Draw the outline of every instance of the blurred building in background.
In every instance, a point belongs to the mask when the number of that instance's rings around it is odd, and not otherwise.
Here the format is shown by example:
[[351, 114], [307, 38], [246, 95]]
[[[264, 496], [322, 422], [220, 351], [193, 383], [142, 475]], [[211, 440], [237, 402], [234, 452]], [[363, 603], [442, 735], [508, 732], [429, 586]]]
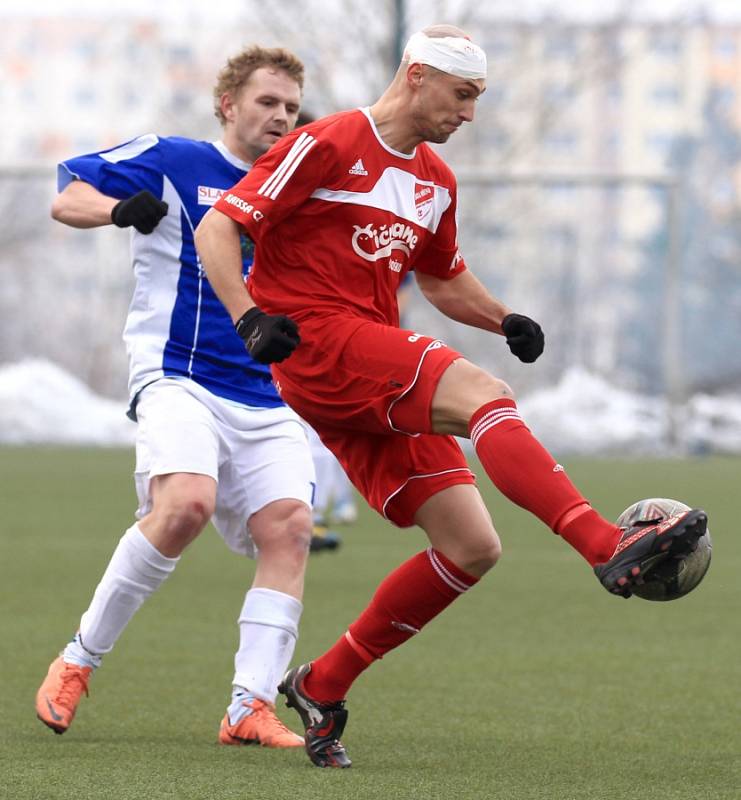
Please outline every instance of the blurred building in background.
[[[464, 26], [486, 48], [490, 64], [488, 90], [479, 101], [477, 121], [454, 136], [441, 152], [459, 173], [462, 250], [477, 275], [512, 306], [541, 320], [548, 336], [546, 356], [526, 371], [508, 357], [501, 341], [445, 320], [422, 302], [411, 305], [412, 326], [437, 334], [526, 392], [552, 385], [573, 364], [628, 389], [667, 396], [677, 405], [697, 391], [724, 392], [741, 387], [741, 213], [741, 25], [722, 24], [700, 17], [658, 23], [624, 18], [588, 24], [547, 17], [529, 22], [494, 15], [489, 4], [466, 4], [462, 15], [445, 14], [446, 2], [438, 2], [432, 19], [416, 3], [403, 20], [408, 31], [444, 18]], [[15, 222], [0, 231], [3, 288], [0, 297], [0, 362], [41, 355], [61, 364], [97, 390], [116, 397], [124, 393], [126, 369], [120, 334], [130, 290], [126, 232], [111, 229], [76, 232], [49, 221], [48, 210], [54, 190], [53, 163], [70, 155], [112, 145], [145, 132], [217, 139], [211, 96], [215, 75], [227, 55], [249, 42], [284, 45], [298, 52], [308, 67], [305, 107], [316, 115], [372, 102], [393, 74], [399, 5], [338, 2], [335, 7], [309, 3], [243, 4], [240, 17], [143, 19], [133, 16], [78, 18], [1, 18], [4, 45], [0, 53], [0, 103], [7, 110], [0, 135], [0, 211]]]

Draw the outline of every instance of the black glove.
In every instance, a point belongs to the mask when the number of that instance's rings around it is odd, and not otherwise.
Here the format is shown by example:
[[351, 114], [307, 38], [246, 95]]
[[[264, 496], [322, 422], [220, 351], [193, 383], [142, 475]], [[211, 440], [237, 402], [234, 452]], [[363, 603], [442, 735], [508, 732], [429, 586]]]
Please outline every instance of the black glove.
[[123, 228], [134, 226], [139, 233], [150, 234], [167, 213], [169, 204], [158, 199], [146, 189], [135, 195], [120, 201], [113, 208], [111, 212], [111, 220], [117, 226]]
[[544, 349], [544, 335], [539, 324], [527, 316], [511, 313], [502, 320], [501, 327], [506, 337], [506, 341], [512, 353], [525, 363], [532, 363], [541, 355]]
[[263, 364], [283, 361], [293, 352], [300, 342], [297, 324], [291, 319], [282, 315], [269, 315], [255, 307], [245, 313], [235, 324], [236, 331], [243, 340], [247, 349], [254, 360]]

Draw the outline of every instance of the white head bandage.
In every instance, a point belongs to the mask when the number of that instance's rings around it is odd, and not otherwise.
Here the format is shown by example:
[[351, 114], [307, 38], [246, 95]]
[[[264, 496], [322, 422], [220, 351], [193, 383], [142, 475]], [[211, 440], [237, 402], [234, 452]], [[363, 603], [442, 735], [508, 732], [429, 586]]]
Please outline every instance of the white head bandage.
[[487, 78], [487, 62], [485, 53], [481, 48], [467, 39], [460, 37], [431, 38], [420, 32], [412, 35], [405, 46], [403, 60], [413, 63], [418, 63], [428, 65], [446, 73], [466, 79], [476, 79]]

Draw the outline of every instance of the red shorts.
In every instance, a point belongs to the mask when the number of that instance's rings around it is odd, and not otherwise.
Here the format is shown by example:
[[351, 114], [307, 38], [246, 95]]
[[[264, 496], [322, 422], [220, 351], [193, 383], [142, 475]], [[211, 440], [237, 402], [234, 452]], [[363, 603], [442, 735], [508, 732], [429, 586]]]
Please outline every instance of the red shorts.
[[476, 482], [454, 437], [431, 434], [431, 402], [442, 372], [461, 355], [439, 341], [410, 331], [353, 317], [318, 313], [299, 321], [301, 344], [285, 362], [271, 366], [281, 397], [313, 426], [326, 446], [337, 456], [351, 480], [372, 507], [400, 527], [412, 526], [416, 512], [423, 502], [447, 486]]

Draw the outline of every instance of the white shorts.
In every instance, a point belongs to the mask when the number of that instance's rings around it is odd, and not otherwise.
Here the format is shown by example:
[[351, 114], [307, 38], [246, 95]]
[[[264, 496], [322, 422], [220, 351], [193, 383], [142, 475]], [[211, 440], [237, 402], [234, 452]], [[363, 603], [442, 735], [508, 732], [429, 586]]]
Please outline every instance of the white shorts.
[[163, 378], [146, 387], [140, 395], [137, 407], [138, 427], [137, 431], [135, 484], [139, 503], [137, 518], [141, 518], [151, 510], [150, 480], [155, 476], [176, 473], [188, 473], [208, 475], [217, 481], [216, 507], [212, 521], [228, 546], [235, 552], [253, 557], [257, 554], [246, 523], [250, 516], [271, 502], [282, 499], [296, 499], [311, 507], [315, 484], [315, 475], [305, 428], [299, 417], [289, 407], [267, 408], [250, 408], [234, 404], [217, 397], [189, 379]]

